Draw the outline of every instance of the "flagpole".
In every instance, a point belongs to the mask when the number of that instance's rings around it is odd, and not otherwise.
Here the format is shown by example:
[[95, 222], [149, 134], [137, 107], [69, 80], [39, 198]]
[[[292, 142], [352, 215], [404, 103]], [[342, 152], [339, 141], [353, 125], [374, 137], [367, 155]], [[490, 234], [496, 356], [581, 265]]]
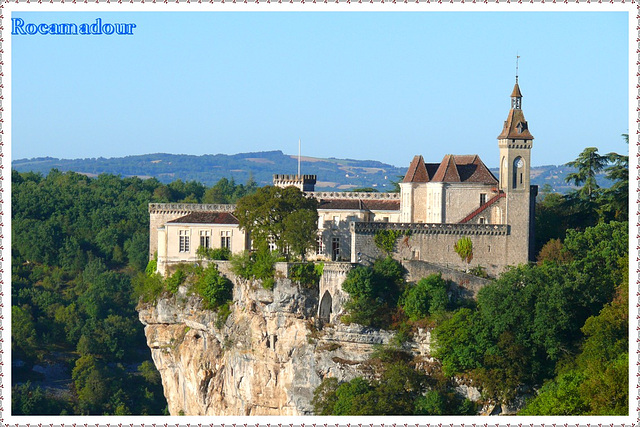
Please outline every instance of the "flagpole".
[[301, 171], [301, 140], [299, 137], [299, 145], [298, 162], [298, 177], [300, 177]]

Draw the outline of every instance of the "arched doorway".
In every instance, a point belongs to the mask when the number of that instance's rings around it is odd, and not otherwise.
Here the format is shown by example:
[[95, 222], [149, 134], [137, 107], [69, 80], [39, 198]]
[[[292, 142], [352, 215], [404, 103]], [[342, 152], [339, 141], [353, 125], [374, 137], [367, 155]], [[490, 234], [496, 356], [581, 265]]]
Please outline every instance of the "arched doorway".
[[330, 315], [332, 311], [332, 299], [331, 294], [326, 290], [322, 297], [320, 302], [319, 313], [319, 317], [322, 322], [329, 323], [330, 321]]

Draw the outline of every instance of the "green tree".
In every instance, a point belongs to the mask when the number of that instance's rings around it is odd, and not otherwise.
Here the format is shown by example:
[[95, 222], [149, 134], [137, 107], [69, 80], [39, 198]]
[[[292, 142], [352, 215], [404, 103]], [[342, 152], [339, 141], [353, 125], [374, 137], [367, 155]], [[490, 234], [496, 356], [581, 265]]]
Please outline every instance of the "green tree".
[[448, 303], [447, 286], [446, 282], [442, 279], [440, 274], [434, 274], [422, 279], [414, 286], [409, 288], [405, 293], [403, 300], [403, 308], [408, 317], [412, 320], [416, 321], [425, 317], [444, 311]]
[[[268, 187], [261, 187], [256, 193], [241, 198], [238, 202], [235, 214], [239, 221], [241, 227], [250, 234], [257, 247], [268, 245], [272, 240], [283, 253], [288, 243], [282, 238], [285, 231], [285, 224], [287, 217], [297, 211], [311, 211], [316, 218], [318, 202], [313, 198], [308, 198], [298, 189], [294, 187]], [[314, 221], [306, 221], [306, 226], [315, 233], [317, 229]], [[304, 233], [307, 238], [311, 233]], [[310, 212], [308, 218], [313, 217]], [[315, 234], [312, 241], [315, 242]]]
[[315, 247], [316, 242], [318, 215], [316, 210], [308, 209], [303, 209], [292, 212], [284, 219], [283, 223], [284, 229], [282, 235], [283, 242], [290, 250], [293, 255], [298, 256], [303, 260], [305, 259], [305, 254]]
[[565, 180], [579, 187], [582, 186], [578, 192], [580, 196], [588, 200], [593, 200], [597, 194], [599, 187], [596, 180], [596, 174], [602, 170], [607, 165], [608, 161], [607, 157], [599, 155], [597, 147], [586, 147], [580, 154], [577, 159], [566, 164], [577, 169], [578, 171], [568, 174]]
[[233, 285], [230, 280], [220, 274], [215, 264], [210, 264], [204, 271], [202, 276], [196, 281], [196, 289], [198, 293], [203, 299], [204, 304], [206, 309], [216, 309], [232, 299], [232, 291]]

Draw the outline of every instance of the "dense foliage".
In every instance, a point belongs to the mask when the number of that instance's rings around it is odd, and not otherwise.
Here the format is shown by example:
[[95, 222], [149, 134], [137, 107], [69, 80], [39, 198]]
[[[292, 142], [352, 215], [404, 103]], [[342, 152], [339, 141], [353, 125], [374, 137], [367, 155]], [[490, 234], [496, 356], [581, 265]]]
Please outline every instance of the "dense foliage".
[[270, 243], [275, 245], [281, 253], [290, 253], [304, 258], [306, 251], [314, 247], [317, 233], [317, 213], [318, 201], [314, 198], [307, 198], [297, 187], [289, 187], [283, 188], [271, 186], [261, 188], [253, 194], [241, 198], [237, 203], [236, 215], [242, 228], [251, 235], [254, 246], [260, 249], [268, 247]]
[[312, 402], [315, 414], [322, 415], [437, 415], [456, 414], [469, 415], [475, 413], [475, 406], [471, 401], [461, 399], [452, 392], [452, 384], [440, 374], [428, 375], [416, 368], [409, 354], [393, 347], [383, 348], [377, 350], [366, 364], [376, 379], [357, 377], [350, 381], [341, 383], [334, 378], [326, 378], [315, 391]]
[[399, 263], [389, 256], [383, 259], [376, 260], [372, 267], [358, 266], [350, 271], [342, 285], [342, 289], [349, 294], [350, 298], [345, 305], [346, 315], [341, 319], [346, 323], [357, 323], [362, 325], [381, 328], [390, 326], [392, 322], [392, 317], [396, 309], [399, 297], [404, 289], [404, 267]]
[[[575, 161], [567, 163], [575, 168], [575, 172], [568, 174], [565, 179], [574, 185], [574, 189], [565, 195], [552, 192], [552, 188], [547, 186], [543, 187], [536, 206], [536, 253], [540, 252], [544, 245], [553, 239], [563, 240], [567, 230], [583, 230], [600, 222], [619, 221], [626, 221], [629, 213], [628, 208], [629, 201], [628, 196], [628, 155], [622, 155], [615, 153], [600, 155], [596, 147], [587, 147], [578, 157]], [[597, 181], [598, 176], [613, 184], [608, 188], [603, 188]], [[628, 135], [624, 134], [625, 141], [628, 145]], [[600, 176], [601, 171], [605, 172], [604, 177]]]
[[445, 311], [449, 302], [447, 291], [447, 283], [442, 279], [440, 274], [433, 274], [418, 281], [416, 285], [409, 287], [406, 291], [402, 302], [402, 306], [409, 319], [415, 321]]
[[[103, 174], [95, 178], [53, 170], [45, 178], [41, 174], [12, 172], [12, 362], [12, 408], [15, 414], [161, 414], [167, 411], [159, 376], [152, 363], [149, 350], [135, 309], [138, 294], [133, 291], [146, 285], [145, 294], [150, 300], [166, 290], [176, 291], [184, 277], [172, 276], [166, 286], [162, 278], [144, 274], [148, 262], [149, 202], [199, 202], [211, 192], [200, 183], [176, 181], [165, 185], [154, 179], [123, 178]], [[217, 282], [202, 284], [203, 292], [211, 293], [214, 306], [221, 300], [215, 296]], [[240, 187], [232, 183], [226, 187], [231, 201]], [[156, 271], [152, 260], [148, 270]], [[52, 377], [51, 370], [63, 372]]]
[[596, 316], [615, 295], [616, 287], [624, 282], [628, 237], [626, 223], [613, 222], [600, 224], [581, 232], [569, 231], [562, 250], [574, 261], [564, 263], [546, 262], [538, 266], [520, 266], [505, 273], [493, 283], [482, 289], [478, 294], [476, 310], [466, 309], [459, 310], [435, 329], [434, 334], [437, 344], [436, 356], [442, 361], [445, 372], [449, 375], [466, 373], [480, 380], [487, 395], [499, 399], [510, 399], [521, 387], [540, 385], [545, 379], [552, 378], [560, 362], [578, 352], [583, 342], [585, 321], [591, 316]]

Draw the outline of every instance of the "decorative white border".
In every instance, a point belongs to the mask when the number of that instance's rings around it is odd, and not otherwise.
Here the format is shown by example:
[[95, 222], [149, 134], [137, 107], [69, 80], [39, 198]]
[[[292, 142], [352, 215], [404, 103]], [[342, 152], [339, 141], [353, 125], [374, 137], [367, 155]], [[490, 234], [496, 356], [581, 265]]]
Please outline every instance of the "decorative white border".
[[[174, 427], [216, 426], [227, 427], [381, 427], [458, 427], [570, 427], [637, 426], [640, 422], [640, 377], [638, 357], [640, 353], [640, 167], [640, 153], [640, 0], [379, 0], [112, 0], [0, 0], [0, 286], [0, 427], [90, 427]], [[476, 12], [499, 11], [521, 12], [528, 11], [562, 12], [567, 11], [629, 11], [629, 107], [635, 106], [635, 114], [629, 114], [629, 142], [630, 169], [635, 170], [633, 185], [629, 188], [630, 200], [635, 200], [635, 210], [629, 209], [637, 222], [629, 221], [630, 246], [629, 293], [635, 292], [635, 301], [630, 297], [629, 313], [635, 313], [636, 327], [629, 326], [630, 342], [634, 351], [629, 352], [630, 379], [629, 384], [630, 414], [626, 416], [518, 417], [514, 416], [498, 417], [408, 417], [398, 416], [376, 417], [244, 417], [106, 416], [10, 416], [11, 363], [3, 363], [10, 355], [10, 330], [3, 327], [10, 324], [10, 298], [6, 301], [4, 290], [10, 295], [10, 264], [5, 263], [5, 246], [11, 247], [10, 227], [4, 226], [5, 219], [10, 220], [11, 175], [4, 172], [11, 169], [11, 87], [11, 58], [10, 13], [17, 11], [107, 11], [111, 12], [204, 11], [303, 11], [307, 12], [328, 11], [386, 11], [411, 11], [432, 12], [455, 11]]]

